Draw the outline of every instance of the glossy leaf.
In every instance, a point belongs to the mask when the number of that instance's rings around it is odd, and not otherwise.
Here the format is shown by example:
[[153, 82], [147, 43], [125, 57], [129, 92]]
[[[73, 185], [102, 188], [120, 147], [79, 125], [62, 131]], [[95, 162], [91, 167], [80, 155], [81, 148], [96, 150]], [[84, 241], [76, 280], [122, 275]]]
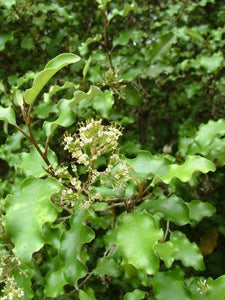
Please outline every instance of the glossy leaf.
[[9, 107], [5, 108], [0, 106], [0, 120], [2, 120], [8, 122], [10, 124], [15, 125], [16, 123], [15, 113], [11, 107]]
[[188, 295], [188, 293], [185, 287], [183, 279], [184, 279], [184, 272], [177, 268], [176, 269], [168, 271], [169, 272], [158, 272], [153, 278], [153, 289], [157, 300], [173, 299], [174, 300], [191, 300]]
[[126, 293], [123, 299], [126, 300], [139, 300], [144, 299], [146, 293], [145, 292], [138, 289], [135, 289], [134, 291]]
[[130, 264], [135, 265], [133, 266], [139, 270], [145, 271], [148, 274], [155, 274], [159, 267], [159, 262], [157, 256], [154, 254], [153, 247], [157, 242], [157, 241], [163, 237], [163, 233], [161, 229], [157, 229], [154, 218], [148, 213], [138, 211], [140, 212], [130, 213], [121, 217], [121, 224], [118, 224], [117, 233], [116, 231], [117, 240], [117, 244], [120, 252], [123, 258]]
[[185, 267], [192, 267], [196, 270], [200, 271], [205, 269], [204, 268], [203, 257], [199, 249], [195, 243], [191, 243], [186, 236], [186, 235], [179, 231], [175, 231], [171, 233], [170, 237], [170, 241], [176, 246], [178, 250], [175, 254], [174, 256], [176, 260], [181, 260], [181, 261]]
[[190, 180], [191, 179], [194, 172], [198, 171], [205, 174], [209, 172], [210, 171], [214, 172], [216, 168], [214, 164], [210, 161], [200, 156], [195, 155], [197, 156], [187, 156], [186, 160], [185, 161], [182, 165], [173, 164], [169, 166], [168, 171], [165, 175], [161, 177], [163, 182], [169, 184], [174, 177], [178, 178], [179, 179], [184, 182], [186, 182]]
[[80, 290], [79, 293], [79, 299], [82, 300], [97, 300], [94, 293], [93, 289], [89, 288], [84, 289], [86, 290]]
[[6, 210], [6, 214], [3, 219], [3, 222], [8, 234], [15, 246], [13, 250], [17, 257], [24, 263], [29, 263], [32, 257], [32, 253], [41, 249], [44, 244], [44, 238], [42, 234], [42, 227], [46, 222], [53, 223], [57, 216], [57, 210], [50, 200], [50, 196], [54, 193], [57, 193], [60, 189], [60, 185], [56, 180], [51, 178], [43, 179], [38, 179], [30, 177], [22, 183], [19, 195], [8, 195], [5, 202]]
[[144, 202], [141, 206], [146, 209], [151, 213], [155, 213], [159, 212], [163, 214], [165, 219], [173, 222], [178, 225], [182, 226], [190, 222], [189, 215], [189, 210], [185, 202], [181, 199], [174, 195], [173, 195], [169, 197], [164, 197], [156, 199], [151, 199], [144, 201]]
[[85, 221], [89, 214], [88, 210], [78, 210], [71, 216], [70, 221], [70, 229], [63, 235], [59, 252], [61, 260], [64, 262], [65, 266], [63, 270], [64, 275], [66, 280], [69, 284], [76, 285], [78, 280], [83, 277], [87, 274], [87, 268], [82, 261], [81, 257], [80, 257], [82, 245], [91, 242], [94, 238], [95, 235], [92, 229], [85, 225]]
[[78, 62], [81, 58], [76, 55], [71, 53], [64, 53], [59, 55], [47, 63], [43, 71], [40, 72], [35, 78], [33, 82], [33, 84], [31, 88], [25, 91], [24, 98], [25, 102], [30, 105], [33, 105], [34, 102], [40, 92], [54, 74], [64, 67], [70, 64]]
[[157, 255], [158, 255], [161, 260], [163, 260], [167, 268], [170, 268], [172, 265], [174, 261], [174, 256], [177, 251], [178, 251], [178, 247], [174, 244], [172, 242], [168, 241], [168, 242], [159, 243], [154, 246], [154, 250]]
[[221, 276], [215, 280], [213, 282], [210, 286], [208, 292], [206, 294], [206, 299], [209, 300], [224, 300], [225, 298], [225, 275]]
[[189, 215], [190, 219], [195, 221], [200, 222], [204, 217], [208, 217], [212, 216], [215, 212], [216, 211], [214, 207], [210, 204], [206, 202], [203, 202], [199, 200], [194, 200], [185, 204], [189, 207]]
[[209, 72], [216, 72], [219, 67], [220, 67], [222, 62], [223, 62], [224, 58], [222, 53], [220, 52], [216, 53], [215, 53], [210, 57], [206, 56], [202, 56], [200, 59], [200, 65]]
[[138, 155], [134, 159], [130, 159], [126, 158], [125, 160], [130, 167], [131, 167], [135, 177], [141, 181], [145, 180], [148, 176], [148, 175], [152, 174], [161, 176], [166, 173], [167, 173], [168, 169], [169, 164], [170, 165], [171, 161], [159, 155], [157, 156], [153, 156], [150, 152], [146, 151], [139, 151]]
[[48, 137], [52, 135], [55, 130], [58, 126], [67, 127], [71, 126], [74, 122], [75, 121], [75, 117], [74, 113], [71, 109], [70, 105], [70, 101], [63, 99], [59, 101], [57, 105], [58, 113], [58, 118], [54, 121], [48, 122], [50, 121], [45, 121], [43, 127]]
[[63, 267], [64, 267], [58, 256], [55, 257], [50, 259], [49, 262], [50, 267], [51, 265], [51, 270], [47, 273], [46, 277], [46, 281], [45, 290], [46, 296], [55, 298], [60, 296], [60, 295], [64, 294], [64, 290], [63, 288], [66, 283], [63, 272]]
[[[36, 177], [40, 177], [47, 174], [43, 167], [47, 168], [47, 165], [34, 146], [32, 146], [34, 145], [30, 146], [30, 151], [31, 152], [27, 153], [24, 152], [19, 155], [20, 161], [17, 165], [20, 168], [24, 171], [25, 175], [29, 176], [31, 175]], [[57, 158], [55, 154], [52, 150], [48, 149], [48, 156], [49, 160], [53, 167], [57, 165]], [[42, 151], [45, 149], [40, 145], [39, 145]]]

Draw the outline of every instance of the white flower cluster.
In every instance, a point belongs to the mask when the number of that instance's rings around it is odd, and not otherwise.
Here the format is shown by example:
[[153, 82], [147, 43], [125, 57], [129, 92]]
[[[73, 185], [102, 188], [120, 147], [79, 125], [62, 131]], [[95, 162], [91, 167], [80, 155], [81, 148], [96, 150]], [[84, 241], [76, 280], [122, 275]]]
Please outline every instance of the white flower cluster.
[[198, 292], [202, 295], [205, 295], [207, 292], [209, 288], [208, 283], [207, 285], [206, 279], [202, 280], [204, 279], [200, 279], [197, 284], [198, 287], [197, 288]]
[[5, 284], [2, 290], [3, 295], [4, 296], [0, 297], [0, 300], [15, 300], [20, 299], [24, 296], [24, 292], [22, 288], [17, 287], [17, 283], [15, 281], [14, 277], [7, 277], [4, 283]]
[[85, 123], [81, 123], [81, 127], [79, 128], [78, 133], [72, 136], [68, 134], [65, 135], [63, 142], [64, 146], [64, 150], [68, 150], [71, 154], [73, 158], [75, 158], [78, 164], [82, 164], [88, 166], [90, 162], [95, 160], [99, 157], [105, 154], [113, 151], [117, 148], [118, 144], [118, 139], [122, 134], [119, 128], [112, 124], [107, 126], [103, 125], [101, 120], [94, 121], [96, 120], [91, 119], [86, 121]]

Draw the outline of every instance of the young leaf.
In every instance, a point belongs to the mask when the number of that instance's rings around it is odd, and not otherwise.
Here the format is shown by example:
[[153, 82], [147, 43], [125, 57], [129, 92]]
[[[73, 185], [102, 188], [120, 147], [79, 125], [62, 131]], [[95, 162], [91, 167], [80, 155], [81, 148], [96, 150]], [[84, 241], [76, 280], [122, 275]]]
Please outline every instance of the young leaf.
[[149, 214], [145, 212], [136, 211], [138, 212], [126, 214], [121, 217], [121, 222], [118, 226], [116, 234], [117, 236], [117, 244], [123, 258], [130, 264], [134, 265], [135, 268], [145, 271], [148, 274], [154, 274], [158, 271], [159, 265], [158, 259], [153, 250], [153, 246], [156, 244], [159, 239], [163, 238], [163, 232], [161, 229], [157, 229], [154, 218]]
[[159, 257], [161, 259], [165, 262], [166, 267], [169, 268], [171, 267], [174, 261], [174, 255], [178, 250], [177, 246], [171, 242], [169, 240], [168, 242], [160, 243], [159, 243], [154, 246], [154, 250], [155, 252]]
[[15, 246], [13, 250], [16, 256], [24, 263], [29, 263], [33, 252], [38, 251], [44, 244], [44, 238], [41, 229], [46, 222], [53, 223], [57, 216], [57, 210], [50, 200], [50, 196], [60, 190], [60, 185], [56, 180], [51, 178], [43, 179], [38, 179], [30, 177], [23, 182], [21, 186], [19, 195], [8, 195], [5, 202], [6, 214], [3, 218], [3, 223], [11, 240]]
[[70, 64], [78, 62], [80, 59], [80, 57], [74, 54], [70, 53], [64, 53], [59, 55], [47, 63], [47, 64], [44, 69], [44, 70], [39, 73], [38, 73], [33, 82], [33, 86], [29, 89], [26, 90], [24, 95], [24, 99], [27, 104], [32, 105], [40, 92], [54, 74], [64, 67]]
[[76, 285], [78, 280], [83, 277], [87, 274], [87, 267], [84, 265], [80, 256], [81, 248], [83, 244], [91, 242], [94, 238], [95, 235], [93, 230], [84, 224], [86, 219], [89, 215], [89, 212], [86, 210], [78, 210], [71, 216], [70, 223], [70, 229], [66, 232], [64, 234], [62, 238], [61, 245], [59, 251], [61, 260], [64, 262], [65, 266], [63, 270], [64, 275], [66, 280], [69, 284]]

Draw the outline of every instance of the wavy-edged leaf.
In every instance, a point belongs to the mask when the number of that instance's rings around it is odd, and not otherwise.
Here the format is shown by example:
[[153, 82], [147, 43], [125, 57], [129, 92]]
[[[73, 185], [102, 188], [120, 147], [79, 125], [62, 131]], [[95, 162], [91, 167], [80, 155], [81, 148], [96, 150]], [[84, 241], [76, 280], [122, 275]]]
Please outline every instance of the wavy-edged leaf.
[[106, 275], [108, 275], [112, 277], [116, 277], [120, 276], [121, 272], [120, 268], [119, 267], [116, 263], [114, 259], [109, 257], [102, 257], [104, 258], [99, 258], [97, 262], [97, 265], [93, 272], [97, 275], [102, 277]]
[[155, 294], [157, 300], [164, 300], [168, 299], [179, 300], [191, 300], [188, 295], [188, 292], [185, 287], [184, 282], [184, 273], [182, 269], [176, 268], [176, 269], [168, 271], [169, 272], [158, 272], [153, 278], [153, 284], [154, 296]]
[[144, 202], [141, 206], [141, 207], [146, 209], [151, 213], [155, 213], [159, 212], [163, 214], [165, 219], [171, 221], [180, 226], [182, 226], [188, 223], [190, 223], [189, 214], [189, 210], [185, 202], [180, 198], [175, 195], [170, 196], [172, 197], [164, 197], [156, 199], [151, 199], [144, 201]]
[[225, 298], [225, 275], [221, 276], [212, 282], [212, 283], [209, 287], [208, 292], [206, 294], [206, 299], [209, 300], [224, 300]]
[[63, 270], [64, 266], [62, 262], [59, 258], [59, 256], [58, 256], [51, 258], [48, 262], [48, 267], [49, 265], [51, 269], [47, 274], [45, 280], [46, 280], [45, 291], [46, 296], [55, 298], [60, 296], [60, 295], [64, 294], [64, 290], [63, 288], [66, 283], [66, 281], [64, 277]]
[[[25, 175], [29, 176], [31, 175], [36, 177], [40, 177], [47, 174], [43, 167], [47, 167], [47, 165], [36, 149], [32, 144], [30, 147], [30, 152], [28, 153], [24, 152], [19, 155], [20, 161], [16, 166], [20, 168], [24, 171]], [[48, 158], [53, 167], [57, 165], [57, 158], [54, 152], [50, 149], [48, 149]], [[40, 144], [39, 146], [43, 152], [45, 150], [44, 149]]]
[[63, 99], [59, 101], [57, 105], [58, 113], [58, 118], [54, 121], [48, 122], [50, 121], [45, 121], [43, 127], [48, 137], [52, 135], [55, 130], [58, 126], [67, 127], [71, 126], [74, 123], [75, 119], [75, 115], [70, 106], [70, 101], [65, 99]]
[[159, 261], [153, 250], [153, 246], [164, 236], [162, 230], [157, 228], [155, 222], [154, 218], [149, 214], [145, 212], [137, 211], [138, 212], [126, 214], [121, 217], [121, 222], [118, 226], [116, 234], [117, 238], [117, 244], [120, 252], [122, 256], [128, 263], [132, 265], [139, 270], [145, 271], [148, 274], [154, 274], [158, 271], [159, 265]]
[[80, 59], [80, 57], [74, 54], [70, 53], [63, 53], [54, 58], [46, 64], [44, 70], [39, 73], [38, 73], [33, 82], [33, 84], [31, 88], [26, 90], [24, 95], [24, 99], [27, 104], [32, 105], [40, 92], [54, 74], [64, 67], [70, 64], [78, 62]]
[[182, 182], [186, 182], [190, 180], [192, 177], [193, 173], [197, 171], [205, 174], [209, 172], [210, 171], [214, 172], [216, 169], [215, 165], [210, 161], [207, 159], [200, 156], [195, 155], [189, 155], [191, 156], [187, 156], [185, 161], [182, 165], [174, 164], [170, 165], [168, 168], [168, 172], [163, 176], [161, 178], [164, 183], [169, 184], [174, 177], [175, 177], [182, 181]]
[[177, 246], [171, 242], [170, 241], [166, 241], [168, 242], [159, 243], [154, 246], [154, 250], [157, 255], [158, 255], [161, 260], [163, 260], [167, 268], [170, 268], [172, 265], [174, 261], [174, 255], [178, 250]]
[[159, 155], [153, 155], [149, 152], [143, 150], [138, 152], [138, 154], [135, 158], [131, 159], [125, 158], [126, 163], [133, 169], [131, 169], [134, 174], [135, 178], [136, 178], [141, 181], [147, 179], [150, 174], [161, 176], [167, 173], [169, 165], [171, 164], [171, 161], [163, 156]]
[[74, 99], [70, 101], [70, 105], [72, 110], [76, 113], [77, 107], [77, 103], [79, 106], [86, 107], [91, 106], [102, 116], [100, 117], [106, 118], [108, 117], [114, 103], [113, 93], [111, 90], [107, 90], [103, 92], [97, 87], [92, 85], [87, 93], [80, 91], [76, 91], [74, 94]]
[[189, 209], [189, 215], [190, 219], [195, 221], [199, 222], [205, 217], [210, 217], [214, 214], [216, 210], [212, 205], [207, 202], [205, 202], [198, 200], [193, 200], [190, 202], [186, 203]]
[[143, 291], [139, 289], [135, 289], [134, 291], [126, 293], [124, 297], [124, 300], [139, 300], [144, 299], [146, 292]]
[[1, 106], [0, 107], [0, 120], [6, 121], [7, 122], [12, 125], [15, 125], [16, 123], [16, 119], [14, 110], [10, 107], [5, 108]]
[[175, 231], [171, 233], [170, 238], [170, 242], [172, 242], [177, 248], [179, 250], [175, 253], [174, 258], [177, 260], [181, 260], [181, 261], [185, 267], [192, 267], [196, 270], [201, 271], [205, 269], [205, 267], [203, 261], [203, 257], [198, 247], [195, 243], [191, 243], [188, 239], [185, 234], [179, 231]]
[[29, 263], [33, 252], [38, 251], [44, 244], [44, 238], [42, 234], [42, 227], [46, 222], [53, 223], [57, 216], [57, 210], [53, 203], [50, 200], [50, 196], [60, 190], [60, 185], [54, 178], [40, 179], [29, 177], [21, 184], [20, 195], [8, 195], [5, 202], [6, 214], [3, 218], [3, 222], [9, 236], [15, 246], [13, 250], [16, 256], [24, 263]]
[[77, 284], [77, 280], [83, 277], [87, 274], [87, 269], [86, 265], [82, 261], [81, 256], [81, 249], [83, 244], [91, 242], [94, 239], [95, 235], [94, 231], [85, 225], [85, 221], [89, 214], [88, 210], [78, 210], [71, 216], [70, 223], [70, 229], [66, 232], [64, 234], [62, 238], [61, 245], [59, 251], [61, 260], [63, 261], [65, 265], [63, 271], [66, 281], [70, 284], [75, 285]]
[[222, 63], [224, 59], [224, 57], [221, 51], [215, 53], [211, 56], [200, 56], [199, 61], [200, 64], [207, 72], [212, 73], [216, 72], [221, 66]]

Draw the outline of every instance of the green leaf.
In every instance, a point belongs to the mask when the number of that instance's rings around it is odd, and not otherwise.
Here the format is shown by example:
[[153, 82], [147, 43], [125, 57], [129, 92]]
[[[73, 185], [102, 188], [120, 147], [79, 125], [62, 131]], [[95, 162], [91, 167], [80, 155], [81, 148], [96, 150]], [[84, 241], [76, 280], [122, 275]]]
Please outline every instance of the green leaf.
[[176, 246], [178, 250], [175, 254], [175, 256], [174, 256], [176, 260], [181, 260], [181, 261], [185, 267], [192, 267], [196, 270], [201, 271], [205, 269], [203, 261], [203, 257], [198, 247], [195, 243], [191, 243], [186, 236], [186, 235], [179, 231], [175, 231], [171, 233], [170, 237], [170, 241]]
[[168, 54], [170, 49], [172, 45], [176, 40], [176, 39], [175, 35], [171, 32], [159, 37], [157, 40], [152, 43], [149, 55], [149, 61], [151, 61], [151, 63], [161, 60], [162, 57], [166, 54]]
[[120, 252], [122, 256], [128, 263], [132, 265], [139, 270], [145, 271], [148, 274], [154, 274], [158, 271], [159, 265], [158, 257], [154, 254], [153, 247], [159, 239], [163, 238], [163, 233], [161, 229], [157, 229], [154, 218], [150, 214], [143, 212], [138, 211], [134, 213], [130, 213], [121, 217], [121, 222], [118, 226], [116, 234], [117, 238], [117, 244]]
[[[0, 34], [0, 51], [3, 51], [5, 48], [5, 44], [9, 41], [13, 40], [13, 33], [11, 32], [8, 33]], [[7, 1], [6, 2], [7, 4]]]
[[149, 174], [152, 174], [161, 176], [166, 173], [171, 162], [166, 158], [160, 155], [153, 156], [150, 152], [146, 151], [142, 150], [144, 151], [139, 151], [138, 155], [133, 159], [124, 158], [127, 163], [132, 169], [134, 173], [135, 178], [136, 178], [141, 181], [147, 179]]
[[122, 93], [126, 94], [125, 95], [125, 100], [124, 98], [125, 103], [132, 106], [136, 106], [136, 107], [140, 106], [142, 102], [142, 98], [140, 94], [137, 91], [132, 85], [126, 85], [126, 87], [122, 89]]
[[47, 64], [44, 69], [44, 70], [39, 73], [38, 73], [33, 82], [33, 86], [29, 89], [25, 91], [24, 98], [26, 103], [32, 106], [34, 102], [40, 92], [54, 74], [64, 67], [70, 64], [78, 62], [80, 59], [80, 57], [74, 54], [70, 53], [64, 53], [59, 55], [47, 63]]
[[[25, 175], [29, 176], [31, 175], [36, 177], [40, 177], [46, 175], [46, 171], [42, 168], [47, 166], [47, 165], [36, 149], [32, 144], [30, 147], [30, 151], [31, 152], [27, 153], [24, 152], [19, 155], [20, 161], [16, 166], [20, 168], [24, 171]], [[54, 152], [50, 149], [48, 149], [48, 159], [54, 168], [57, 164], [57, 158]], [[43, 152], [45, 150], [44, 149], [40, 144], [39, 146]]]
[[225, 275], [224, 275], [222, 276], [221, 276], [215, 280], [213, 282], [209, 287], [209, 289], [207, 293], [206, 294], [206, 299], [209, 300], [224, 300], [225, 298]]
[[192, 28], [186, 28], [185, 27], [184, 32], [189, 35], [193, 38], [201, 42], [204, 42], [204, 38], [202, 36], [196, 29]]
[[63, 235], [59, 252], [61, 258], [65, 265], [63, 272], [66, 280], [69, 284], [76, 285], [78, 280], [83, 277], [87, 274], [87, 268], [82, 261], [81, 257], [80, 257], [82, 245], [91, 242], [94, 238], [95, 235], [93, 230], [84, 224], [86, 219], [89, 215], [89, 212], [86, 210], [78, 210], [71, 216], [70, 221], [70, 229]]
[[84, 290], [80, 290], [79, 293], [79, 299], [82, 300], [96, 300], [96, 299], [93, 289], [92, 289], [89, 287]]
[[45, 292], [47, 297], [51, 297], [55, 298], [60, 296], [60, 295], [64, 294], [64, 290], [63, 288], [66, 283], [66, 281], [63, 274], [63, 268], [64, 266], [60, 260], [58, 256], [57, 256], [48, 260], [48, 265], [50, 265], [51, 269], [48, 273], [47, 272], [46, 279]]
[[55, 130], [58, 126], [67, 127], [71, 126], [74, 122], [75, 121], [75, 117], [74, 113], [71, 109], [70, 105], [70, 101], [65, 99], [61, 99], [58, 103], [57, 105], [58, 113], [58, 118], [54, 121], [48, 122], [50, 121], [45, 121], [43, 125], [43, 127], [48, 137], [52, 135]]
[[167, 268], [170, 268], [172, 265], [174, 261], [174, 255], [178, 250], [177, 246], [171, 242], [169, 241], [167, 242], [159, 243], [154, 246], [154, 250], [157, 255], [159, 256], [159, 258], [163, 260]]
[[210, 204], [206, 202], [203, 202], [199, 200], [193, 200], [190, 202], [186, 203], [189, 209], [189, 215], [190, 219], [195, 221], [199, 222], [205, 217], [210, 217], [215, 213], [216, 209]]
[[201, 56], [199, 60], [200, 65], [207, 71], [210, 73], [212, 73], [216, 72], [221, 65], [224, 60], [224, 58], [222, 52], [217, 52], [219, 53], [214, 53], [211, 57], [205, 56]]
[[113, 105], [114, 103], [113, 93], [111, 90], [108, 90], [104, 91], [102, 96], [98, 95], [94, 97], [93, 102], [93, 107], [101, 116], [101, 117], [105, 118], [109, 118], [110, 113]]
[[97, 87], [95, 86], [91, 86], [88, 92], [86, 93], [82, 91], [76, 91], [74, 94], [74, 98], [71, 100], [70, 105], [71, 109], [75, 112], [76, 112], [76, 105], [81, 101], [85, 99], [91, 102], [94, 98], [98, 96], [100, 97], [104, 97], [104, 95], [102, 91]]
[[6, 214], [3, 218], [3, 222], [9, 236], [15, 246], [13, 250], [16, 256], [24, 263], [29, 263], [32, 257], [32, 253], [41, 249], [44, 244], [44, 238], [42, 234], [42, 226], [47, 222], [51, 223], [54, 222], [57, 216], [57, 210], [50, 200], [50, 196], [54, 193], [57, 193], [60, 189], [60, 185], [54, 178], [38, 179], [30, 177], [23, 182], [21, 186], [19, 195], [8, 195], [5, 202]]
[[84, 56], [88, 53], [88, 46], [93, 43], [101, 41], [102, 37], [102, 35], [100, 34], [96, 34], [95, 37], [92, 38], [90, 37], [78, 47], [78, 49], [81, 55]]
[[5, 108], [1, 106], [0, 107], [0, 120], [2, 120], [8, 122], [10, 124], [15, 125], [16, 123], [16, 119], [14, 110], [10, 107]]
[[187, 156], [185, 162], [181, 165], [173, 164], [169, 166], [168, 171], [165, 175], [161, 177], [162, 181], [167, 184], [169, 184], [174, 177], [178, 178], [179, 179], [183, 182], [187, 182], [191, 179], [194, 172], [199, 171], [204, 174], [209, 172], [210, 171], [214, 172], [216, 169], [215, 165], [210, 161], [200, 156], [193, 156], [189, 155], [191, 156]]
[[112, 277], [119, 277], [121, 273], [120, 269], [113, 258], [105, 257], [98, 259], [96, 268], [94, 269], [94, 273], [102, 277], [106, 275], [108, 275]]
[[121, 45], [123, 46], [128, 44], [130, 40], [134, 41], [135, 43], [139, 43], [144, 35], [143, 32], [138, 30], [134, 28], [133, 28], [120, 32], [119, 36], [113, 40], [113, 46], [115, 47], [117, 45]]
[[145, 292], [138, 289], [135, 289], [134, 291], [126, 293], [124, 297], [124, 300], [139, 300], [144, 299], [146, 293]]
[[141, 207], [146, 209], [151, 213], [153, 214], [159, 212], [163, 214], [165, 219], [171, 221], [180, 226], [182, 226], [188, 223], [190, 223], [189, 214], [189, 210], [186, 204], [182, 199], [177, 197], [176, 195], [172, 195], [171, 197], [164, 197], [157, 199], [150, 199], [145, 201], [141, 206]]
[[168, 299], [179, 300], [191, 300], [188, 295], [188, 293], [185, 287], [184, 282], [184, 272], [180, 269], [176, 268], [176, 269], [168, 271], [169, 272], [158, 272], [153, 278], [153, 284], [154, 296], [155, 294], [157, 300], [164, 300]]

